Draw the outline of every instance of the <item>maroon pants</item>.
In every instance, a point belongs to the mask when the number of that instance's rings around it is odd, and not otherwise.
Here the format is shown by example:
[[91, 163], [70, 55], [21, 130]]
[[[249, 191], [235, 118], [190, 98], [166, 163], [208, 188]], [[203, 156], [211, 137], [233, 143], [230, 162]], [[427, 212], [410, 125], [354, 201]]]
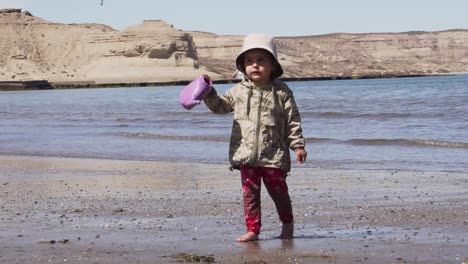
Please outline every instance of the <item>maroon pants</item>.
[[243, 196], [244, 212], [247, 230], [258, 235], [260, 233], [261, 223], [261, 200], [260, 196], [261, 190], [261, 184], [262, 178], [264, 184], [276, 207], [279, 218], [283, 224], [288, 224], [293, 222], [292, 206], [286, 181], [286, 174], [282, 169], [276, 168], [241, 166], [241, 173]]

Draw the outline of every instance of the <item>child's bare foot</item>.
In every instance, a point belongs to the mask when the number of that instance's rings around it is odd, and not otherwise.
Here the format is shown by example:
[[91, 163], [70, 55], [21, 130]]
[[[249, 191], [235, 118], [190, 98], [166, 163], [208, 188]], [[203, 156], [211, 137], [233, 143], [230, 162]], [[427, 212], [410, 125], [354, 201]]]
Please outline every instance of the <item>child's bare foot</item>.
[[282, 227], [281, 233], [279, 237], [279, 238], [284, 239], [291, 239], [293, 238], [294, 230], [294, 223], [289, 223], [291, 224], [283, 224]]
[[254, 241], [259, 239], [258, 235], [250, 231], [238, 238], [237, 239], [238, 242], [245, 242]]

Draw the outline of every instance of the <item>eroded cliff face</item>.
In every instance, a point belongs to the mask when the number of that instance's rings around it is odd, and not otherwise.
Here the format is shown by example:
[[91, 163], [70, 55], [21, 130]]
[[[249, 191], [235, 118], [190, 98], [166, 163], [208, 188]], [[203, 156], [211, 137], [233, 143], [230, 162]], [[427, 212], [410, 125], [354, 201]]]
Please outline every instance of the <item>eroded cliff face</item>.
[[[334, 34], [315, 36], [293, 37], [277, 37], [278, 51], [278, 57], [285, 71], [284, 77], [348, 77], [404, 75], [440, 74], [468, 72], [468, 30], [451, 30], [439, 32], [415, 32], [371, 34]], [[192, 32], [197, 47], [200, 63], [212, 70], [227, 77], [235, 70], [234, 59], [240, 51], [242, 46], [242, 36], [221, 36], [208, 33]]]
[[[34, 16], [29, 12], [16, 9], [0, 10], [0, 81], [45, 79], [54, 82], [83, 82], [110, 83], [155, 82], [191, 80], [202, 74], [208, 74], [214, 79], [231, 79], [236, 69], [233, 61], [241, 49], [244, 36], [231, 36], [200, 32], [186, 32], [178, 30], [161, 20], [149, 20], [121, 31], [99, 24], [63, 24], [50, 22]], [[367, 34], [337, 34], [297, 37], [277, 37], [279, 59], [285, 71], [283, 77], [351, 77], [464, 73], [468, 73], [468, 30], [450, 30], [439, 32], [418, 32]]]
[[164, 21], [156, 20], [146, 21], [122, 31], [118, 31], [104, 25], [94, 24], [68, 24], [52, 23], [33, 16], [20, 10], [0, 13], [0, 73], [0, 80], [13, 80], [46, 79], [59, 82], [68, 81], [94, 81], [98, 83], [127, 82], [166, 81], [191, 79], [199, 75], [203, 69], [199, 67], [195, 44], [190, 34], [175, 29]]
[[[279, 40], [279, 47], [283, 52], [281, 58], [288, 66], [288, 73], [292, 76], [301, 76], [308, 73], [315, 73], [311, 76], [361, 76], [439, 74], [462, 72], [468, 72], [468, 31], [459, 30], [459, 31], [427, 32], [415, 32], [384, 34], [336, 34], [298, 39], [285, 38]], [[299, 58], [297, 54], [303, 54]]]
[[203, 32], [191, 32], [191, 33], [196, 44], [197, 51], [200, 64], [204, 65], [209, 70], [220, 74], [225, 78], [232, 78], [236, 70], [235, 63], [235, 59], [241, 50], [243, 42], [245, 36], [226, 36]]

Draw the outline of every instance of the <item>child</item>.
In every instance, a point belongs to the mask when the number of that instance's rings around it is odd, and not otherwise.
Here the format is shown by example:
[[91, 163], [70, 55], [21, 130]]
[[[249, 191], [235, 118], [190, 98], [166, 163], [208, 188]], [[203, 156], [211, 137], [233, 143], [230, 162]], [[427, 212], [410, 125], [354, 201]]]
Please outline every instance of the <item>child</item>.
[[260, 232], [261, 220], [260, 192], [262, 179], [267, 190], [273, 200], [282, 223], [281, 239], [289, 239], [293, 237], [294, 228], [292, 207], [287, 185], [285, 180], [291, 165], [289, 149], [294, 149], [297, 163], [303, 163], [306, 159], [305, 143], [302, 133], [300, 116], [292, 93], [288, 86], [277, 78], [283, 74], [283, 70], [278, 61], [276, 47], [272, 37], [259, 34], [250, 34], [245, 37], [241, 53], [236, 58], [237, 69], [245, 75], [246, 79], [234, 86], [219, 98], [214, 87], [203, 101], [213, 113], [222, 114], [234, 112], [234, 119], [230, 143], [229, 154], [231, 168], [240, 170], [242, 182], [244, 211], [247, 233], [238, 238], [237, 241], [244, 242], [257, 240]]

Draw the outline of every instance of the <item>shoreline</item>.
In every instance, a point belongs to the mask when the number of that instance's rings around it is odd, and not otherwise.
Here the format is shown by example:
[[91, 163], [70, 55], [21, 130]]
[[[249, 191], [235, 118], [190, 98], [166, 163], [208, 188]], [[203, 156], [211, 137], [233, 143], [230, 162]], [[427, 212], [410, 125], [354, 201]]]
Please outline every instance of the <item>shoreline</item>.
[[239, 176], [237, 172], [230, 172], [225, 165], [177, 162], [141, 161], [13, 156], [1, 155], [0, 160], [0, 186], [2, 229], [0, 248], [0, 263], [26, 262], [77, 263], [88, 261], [103, 263], [172, 263], [193, 257], [219, 263], [390, 263], [418, 262], [425, 263], [462, 263], [468, 256], [467, 225], [468, 173], [319, 169], [293, 168], [288, 181], [293, 204], [296, 227], [295, 238], [291, 240], [277, 240], [280, 225], [270, 198], [263, 194], [263, 226], [259, 241], [250, 243], [236, 243], [235, 238], [244, 231]]
[[[101, 83], [97, 83], [94, 81], [78, 81], [50, 82], [44, 79], [42, 80], [14, 81], [0, 81], [0, 91], [36, 90], [65, 89], [75, 89], [98, 88], [111, 88], [134, 87], [149, 87], [172, 86], [177, 86], [186, 85], [193, 80], [166, 81], [162, 82], [131, 82]], [[281, 80], [286, 82], [301, 81], [316, 81], [339, 80], [379, 79], [402, 78], [435, 77], [452, 76], [467, 74], [467, 73], [448, 73], [446, 74], [415, 74], [401, 75], [397, 74], [375, 75], [353, 76], [331, 76], [309, 77], [290, 77], [280, 78]], [[216, 80], [212, 80], [213, 84], [224, 84], [240, 82], [240, 79], [220, 79]]]

